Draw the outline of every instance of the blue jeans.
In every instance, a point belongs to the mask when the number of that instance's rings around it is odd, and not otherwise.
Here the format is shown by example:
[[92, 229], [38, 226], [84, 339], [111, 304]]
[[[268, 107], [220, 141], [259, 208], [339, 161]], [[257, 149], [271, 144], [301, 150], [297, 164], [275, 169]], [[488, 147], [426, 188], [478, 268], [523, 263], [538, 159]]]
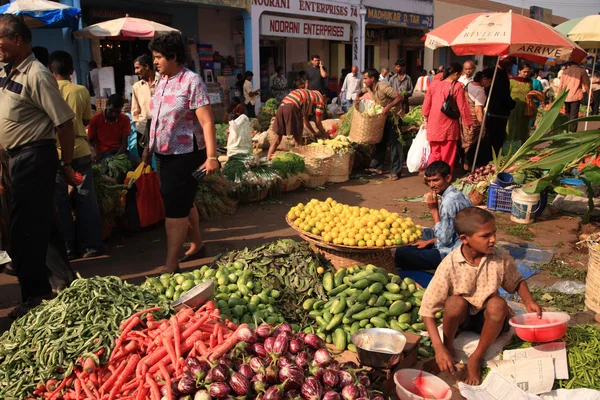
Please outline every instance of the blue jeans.
[[69, 255], [78, 250], [82, 255], [89, 251], [103, 252], [104, 248], [101, 236], [102, 226], [100, 212], [94, 187], [91, 156], [86, 156], [72, 160], [72, 168], [84, 177], [82, 184], [74, 188], [73, 194], [75, 203], [75, 221], [73, 221], [73, 212], [68, 194], [68, 186], [65, 181], [63, 173], [60, 168], [56, 175], [56, 182], [54, 198], [58, 211], [63, 235]]
[[[435, 270], [442, 261], [441, 255], [438, 249], [432, 246], [424, 249], [420, 249], [414, 246], [405, 246], [397, 249], [395, 255], [395, 265], [398, 271], [405, 270]], [[423, 233], [422, 240], [430, 240], [435, 237], [432, 229], [426, 228], [422, 231]]]

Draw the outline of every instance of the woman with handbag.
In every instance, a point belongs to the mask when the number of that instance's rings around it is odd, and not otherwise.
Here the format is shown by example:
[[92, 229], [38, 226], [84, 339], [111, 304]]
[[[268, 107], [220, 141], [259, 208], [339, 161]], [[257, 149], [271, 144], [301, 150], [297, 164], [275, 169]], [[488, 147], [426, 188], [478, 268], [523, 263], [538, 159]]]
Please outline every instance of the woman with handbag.
[[[179, 263], [199, 258], [205, 255], [205, 246], [201, 238], [198, 212], [194, 205], [194, 199], [198, 183], [193, 174], [197, 171], [205, 169], [207, 175], [217, 172], [219, 168], [216, 151], [216, 132], [207, 89], [199, 75], [184, 67], [186, 52], [182, 34], [174, 32], [156, 37], [150, 42], [149, 47], [153, 54], [154, 62], [161, 77], [156, 87], [151, 106], [152, 114], [152, 121], [149, 146], [144, 150], [143, 161], [150, 164], [152, 153], [156, 154], [161, 196], [165, 207], [167, 242], [167, 254], [165, 266], [161, 272], [171, 273], [179, 270]], [[180, 260], [180, 255], [186, 236], [189, 237], [190, 247]]]
[[462, 119], [462, 125], [467, 129], [472, 129], [473, 120], [462, 83], [457, 82], [462, 73], [462, 64], [452, 63], [444, 72], [442, 80], [434, 80], [428, 88], [422, 110], [425, 125], [427, 129], [427, 138], [430, 144], [431, 151], [428, 164], [440, 160], [446, 162], [453, 171], [457, 150], [457, 142], [461, 135], [461, 127], [458, 120]]

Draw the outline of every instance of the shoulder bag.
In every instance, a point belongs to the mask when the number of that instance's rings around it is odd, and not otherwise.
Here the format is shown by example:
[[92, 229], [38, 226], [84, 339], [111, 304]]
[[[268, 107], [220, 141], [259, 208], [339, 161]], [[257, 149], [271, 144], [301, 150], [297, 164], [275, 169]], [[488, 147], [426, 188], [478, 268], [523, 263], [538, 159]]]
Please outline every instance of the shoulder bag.
[[441, 112], [451, 119], [458, 120], [460, 116], [460, 114], [457, 108], [456, 102], [453, 95], [453, 90], [456, 83], [453, 82], [449, 93], [446, 98], [441, 108]]

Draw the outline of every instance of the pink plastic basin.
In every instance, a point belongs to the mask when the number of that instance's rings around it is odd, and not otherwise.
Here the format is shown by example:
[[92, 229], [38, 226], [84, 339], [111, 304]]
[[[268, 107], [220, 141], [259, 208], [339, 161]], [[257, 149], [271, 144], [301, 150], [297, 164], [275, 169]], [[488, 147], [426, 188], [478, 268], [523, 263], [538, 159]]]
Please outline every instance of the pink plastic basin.
[[535, 313], [529, 313], [516, 316], [510, 319], [509, 323], [515, 330], [518, 337], [525, 341], [532, 342], [548, 342], [557, 340], [561, 338], [565, 335], [570, 317], [568, 314], [559, 312], [544, 312], [540, 320]]

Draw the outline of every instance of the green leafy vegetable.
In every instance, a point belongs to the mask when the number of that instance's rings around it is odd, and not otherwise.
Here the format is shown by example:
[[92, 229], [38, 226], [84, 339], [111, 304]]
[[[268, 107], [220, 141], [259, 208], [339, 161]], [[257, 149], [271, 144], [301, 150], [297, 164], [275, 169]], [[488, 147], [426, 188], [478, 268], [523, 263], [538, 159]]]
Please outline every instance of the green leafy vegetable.
[[304, 173], [306, 169], [305, 166], [304, 158], [294, 153], [288, 152], [280, 152], [272, 159], [271, 166], [280, 177], [285, 178], [296, 175], [300, 173]]
[[227, 130], [230, 126], [227, 124], [217, 124], [215, 125], [216, 131], [216, 138], [217, 146], [222, 147], [228, 146], [227, 145], [228, 135]]
[[117, 179], [120, 177], [125, 176], [128, 171], [132, 170], [132, 166], [130, 161], [128, 159], [126, 154], [120, 154], [109, 158], [106, 164], [108, 169], [108, 176], [113, 177], [111, 178]]

